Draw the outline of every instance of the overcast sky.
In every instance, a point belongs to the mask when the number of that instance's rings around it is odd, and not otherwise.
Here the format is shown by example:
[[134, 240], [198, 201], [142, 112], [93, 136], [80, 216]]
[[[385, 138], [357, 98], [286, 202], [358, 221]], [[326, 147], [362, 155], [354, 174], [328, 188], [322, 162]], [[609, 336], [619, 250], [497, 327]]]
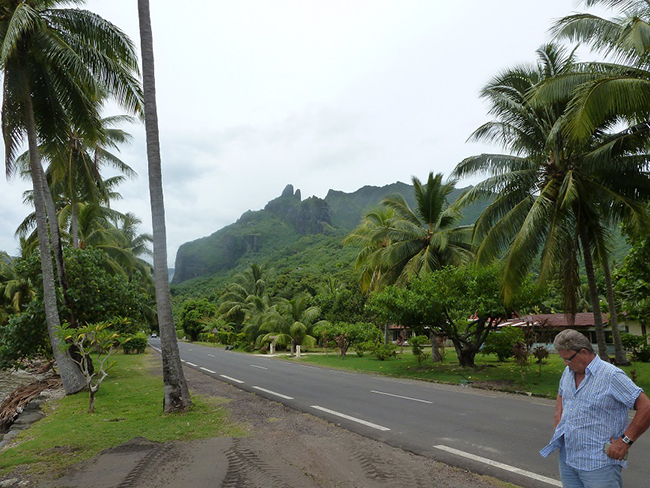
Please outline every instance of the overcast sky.
[[[210, 2], [151, 0], [170, 268], [174, 266], [176, 251], [182, 243], [206, 236], [235, 221], [246, 209], [258, 210], [291, 183], [306, 196], [325, 197], [329, 188], [351, 193], [364, 185], [382, 186], [398, 181], [409, 182], [412, 175], [425, 179], [430, 171], [448, 174], [461, 159], [484, 152], [500, 152], [499, 148], [464, 142], [473, 130], [488, 120], [485, 103], [478, 98], [480, 88], [502, 69], [535, 60], [535, 50], [550, 38], [547, 32], [552, 20], [585, 8], [574, 0], [467, 0], [460, 2], [437, 0], [215, 0]], [[117, 210], [134, 212], [144, 221], [141, 232], [151, 232], [143, 126], [128, 127], [135, 140], [120, 152], [122, 159], [136, 170], [140, 177], [119, 187], [124, 200], [112, 204]], [[18, 246], [13, 232], [30, 209], [22, 204], [22, 192], [30, 186], [26, 181], [0, 179], [0, 249], [13, 254]], [[121, 27], [139, 45], [136, 0], [88, 0], [86, 7]]]

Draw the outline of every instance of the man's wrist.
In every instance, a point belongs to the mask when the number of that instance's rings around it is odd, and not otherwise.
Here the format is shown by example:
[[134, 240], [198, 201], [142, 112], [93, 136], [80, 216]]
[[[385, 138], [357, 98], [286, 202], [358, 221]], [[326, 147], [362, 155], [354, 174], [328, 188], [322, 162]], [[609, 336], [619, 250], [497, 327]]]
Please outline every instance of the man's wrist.
[[627, 436], [628, 435], [623, 434], [623, 435], [621, 439], [623, 442], [629, 446], [631, 446], [632, 445], [634, 441]]

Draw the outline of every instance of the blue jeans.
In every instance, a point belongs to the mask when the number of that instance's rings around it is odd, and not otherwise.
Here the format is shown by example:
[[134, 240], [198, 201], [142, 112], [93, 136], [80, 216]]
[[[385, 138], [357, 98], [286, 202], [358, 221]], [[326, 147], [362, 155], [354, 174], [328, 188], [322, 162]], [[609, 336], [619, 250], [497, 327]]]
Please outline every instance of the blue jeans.
[[559, 469], [562, 482], [564, 488], [622, 488], [622, 468], [618, 465], [611, 465], [596, 470], [590, 471], [576, 469], [567, 465], [565, 461], [566, 457], [564, 447], [561, 447], [559, 457]]

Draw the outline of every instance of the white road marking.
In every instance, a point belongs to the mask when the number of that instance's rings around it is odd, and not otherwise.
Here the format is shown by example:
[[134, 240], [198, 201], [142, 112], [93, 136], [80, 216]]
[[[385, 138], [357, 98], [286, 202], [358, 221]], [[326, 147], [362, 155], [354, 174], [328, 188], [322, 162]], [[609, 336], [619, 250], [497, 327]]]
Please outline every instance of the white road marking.
[[188, 351], [192, 351], [194, 350], [190, 348], [189, 350], [188, 348]]
[[191, 366], [196, 367], [197, 367], [197, 365], [193, 363], [185, 361], [187, 362], [185, 363]]
[[186, 360], [182, 359], [180, 360], [184, 363], [188, 362]]
[[225, 375], [219, 375], [222, 377], [229, 380], [233, 381], [237, 383], [242, 384], [245, 382]]
[[338, 412], [319, 406], [314, 405], [310, 407], [327, 413], [347, 419], [382, 431], [388, 431], [392, 429], [379, 425], [360, 419]]
[[555, 407], [555, 405], [548, 404], [539, 402], [530, 402], [533, 404], [542, 406], [546, 406]]
[[252, 364], [249, 366], [256, 368], [266, 370], [268, 370], [268, 368]]
[[253, 388], [267, 393], [273, 395], [289, 400], [293, 400], [295, 398], [288, 396], [272, 391], [257, 386], [253, 386]]
[[553, 486], [562, 487], [562, 483], [560, 481], [550, 478], [502, 463], [469, 453], [452, 448], [444, 445], [435, 445], [432, 447], [442, 450], [476, 461], [514, 473], [539, 481], [549, 484]]
[[209, 357], [213, 357], [213, 358], [217, 356], [210, 354], [208, 354]]
[[216, 372], [206, 368], [202, 367], [200, 367], [200, 369], [212, 374], [216, 374]]
[[393, 394], [390, 393], [373, 390], [371, 390], [372, 393], [384, 395], [403, 399], [420, 402], [430, 404], [434, 403], [433, 402], [425, 400], [410, 397]]

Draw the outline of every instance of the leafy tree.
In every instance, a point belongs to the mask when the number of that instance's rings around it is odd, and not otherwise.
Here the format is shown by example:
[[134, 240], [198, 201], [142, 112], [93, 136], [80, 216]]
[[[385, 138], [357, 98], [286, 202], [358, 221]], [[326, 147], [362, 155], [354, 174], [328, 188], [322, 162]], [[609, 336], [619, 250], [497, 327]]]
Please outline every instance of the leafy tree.
[[381, 203], [387, 210], [368, 213], [358, 228], [346, 238], [345, 243], [362, 245], [363, 247], [357, 258], [356, 267], [361, 275], [361, 283], [364, 290], [378, 290], [389, 283], [402, 285], [416, 278], [450, 264], [458, 265], [468, 262], [471, 256], [469, 242], [471, 226], [454, 227], [461, 216], [456, 209], [448, 205], [447, 197], [454, 190], [455, 180], [443, 185], [441, 173], [434, 176], [431, 172], [425, 185], [416, 177], [412, 177], [417, 208], [412, 210], [402, 195], [398, 194], [386, 197]]
[[217, 311], [216, 306], [205, 299], [200, 299], [196, 300], [189, 300], [184, 303], [181, 310], [179, 325], [189, 337], [191, 341], [196, 341], [204, 329], [207, 322], [214, 317]]
[[499, 278], [502, 272], [500, 266], [493, 265], [488, 267], [465, 266], [444, 268], [413, 282], [408, 291], [412, 298], [409, 302], [414, 310], [419, 310], [421, 314], [421, 323], [431, 324], [436, 334], [446, 337], [453, 343], [461, 366], [466, 367], [474, 367], [474, 358], [491, 332], [495, 330], [499, 323], [510, 318], [515, 310], [521, 313], [525, 313], [533, 308], [539, 301], [537, 289], [530, 281], [526, 281], [521, 285], [511, 303], [505, 304], [500, 291]]
[[617, 274], [615, 290], [623, 308], [630, 319], [635, 320], [646, 326], [650, 325], [650, 238], [644, 237], [632, 238], [633, 245]]
[[333, 324], [327, 323], [322, 323], [315, 327], [315, 333], [319, 336], [334, 341], [339, 349], [341, 358], [345, 357], [349, 348], [359, 344], [371, 343], [375, 344], [381, 339], [381, 332], [374, 324], [370, 323], [356, 322], [358, 323], [338, 322]]
[[153, 231], [154, 261], [154, 275], [159, 326], [161, 341], [161, 352], [163, 364], [164, 398], [163, 407], [165, 412], [180, 411], [187, 409], [191, 403], [189, 391], [184, 375], [177, 342], [176, 332], [173, 320], [167, 263], [167, 254], [166, 231], [159, 136], [155, 89], [155, 69], [153, 51], [153, 38], [149, 4], [149, 0], [138, 0], [139, 29], [141, 40], [144, 98], [144, 108], [150, 195]]
[[[131, 111], [140, 107], [140, 94], [137, 82], [133, 75], [137, 70], [137, 60], [129, 39], [117, 28], [97, 15], [78, 9], [54, 8], [65, 3], [49, 0], [36, 0], [28, 2], [8, 2], [0, 13], [0, 67], [3, 77], [2, 129], [4, 138], [7, 173], [11, 174], [15, 168], [16, 153], [26, 136], [29, 151], [40, 252], [42, 256], [42, 277], [44, 285], [44, 298], [49, 336], [66, 392], [75, 392], [84, 387], [83, 376], [70, 357], [60, 349], [57, 333], [60, 323], [57, 310], [53, 267], [49, 258], [52, 250], [48, 234], [46, 200], [47, 189], [37, 141], [50, 141], [66, 137], [71, 127], [76, 127], [88, 134], [99, 131], [98, 101], [101, 93], [108, 94]], [[49, 215], [53, 239], [58, 232], [52, 208]]]
[[[146, 321], [146, 310], [151, 299], [148, 294], [143, 293], [137, 281], [129, 280], [124, 274], [118, 273], [114, 274], [105, 264], [105, 255], [102, 251], [90, 248], [86, 249], [76, 249], [66, 248], [64, 253], [71, 286], [70, 293], [75, 307], [74, 311], [81, 325], [99, 322], [111, 322], [114, 331], [127, 336], [144, 329]], [[19, 259], [16, 264], [16, 274], [33, 285], [33, 298], [20, 312], [12, 315], [7, 324], [0, 326], [0, 367], [12, 365], [16, 361], [40, 354], [53, 355], [48, 339], [43, 301], [42, 281], [38, 280], [41, 270], [40, 257], [37, 252], [25, 259]], [[59, 292], [58, 312], [61, 317], [68, 317], [70, 312], [63, 302]]]

